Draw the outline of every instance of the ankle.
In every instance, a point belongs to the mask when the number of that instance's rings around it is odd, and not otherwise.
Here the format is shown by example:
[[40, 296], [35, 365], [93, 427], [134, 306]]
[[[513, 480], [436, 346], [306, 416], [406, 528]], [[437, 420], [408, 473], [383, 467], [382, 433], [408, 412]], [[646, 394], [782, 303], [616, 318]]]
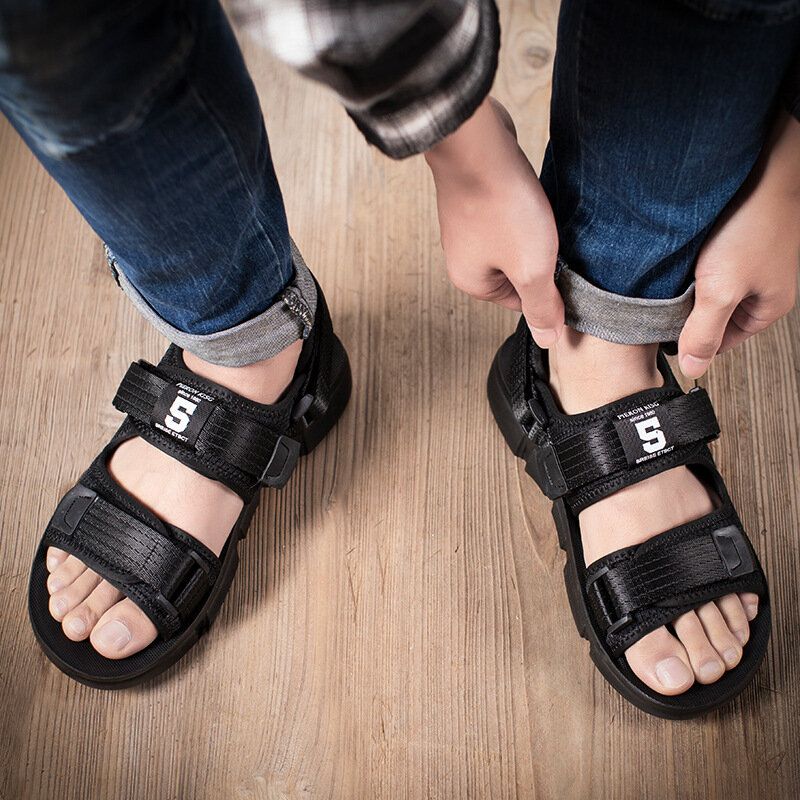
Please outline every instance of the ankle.
[[564, 333], [549, 351], [550, 385], [566, 414], [580, 413], [614, 401], [638, 391], [663, 385], [663, 378], [657, 367], [657, 345], [624, 345], [610, 342], [566, 328]]
[[269, 404], [277, 401], [293, 379], [302, 348], [303, 341], [297, 340], [272, 358], [240, 367], [229, 367], [212, 364], [185, 350], [184, 361], [190, 370], [201, 376], [217, 383], [255, 402]]

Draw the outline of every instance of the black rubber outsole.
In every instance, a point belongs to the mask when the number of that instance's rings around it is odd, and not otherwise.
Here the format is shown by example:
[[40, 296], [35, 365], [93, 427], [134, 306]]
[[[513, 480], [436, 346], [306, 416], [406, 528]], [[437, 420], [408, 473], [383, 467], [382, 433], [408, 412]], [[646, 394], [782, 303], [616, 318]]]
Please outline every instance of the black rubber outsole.
[[[76, 681], [92, 688], [111, 690], [130, 688], [155, 678], [181, 659], [210, 629], [222, 606], [235, 576], [239, 562], [238, 545], [246, 536], [260, 499], [260, 492], [244, 507], [231, 532], [222, 554], [220, 573], [211, 591], [193, 619], [178, 635], [167, 642], [167, 647], [157, 659], [146, 661], [146, 655], [152, 645], [128, 658], [112, 662], [122, 670], [126, 662], [144, 662], [143, 666], [130, 673], [111, 677], [101, 677], [77, 668], [59, 654], [58, 649], [78, 645], [95, 652], [89, 642], [73, 643], [65, 637], [59, 623], [50, 616], [48, 608], [49, 595], [46, 588], [47, 571], [45, 563], [46, 547], [42, 544], [36, 553], [31, 574], [28, 604], [29, 616], [36, 639], [47, 657], [63, 672]], [[305, 428], [300, 453], [305, 455], [311, 452], [325, 437], [335, 425], [344, 411], [350, 398], [352, 383], [349, 361], [343, 347], [337, 338], [333, 346], [341, 349], [343, 365], [332, 388], [329, 402], [324, 414]], [[96, 654], [99, 663], [113, 661]]]
[[[574, 535], [580, 536], [576, 520], [570, 514], [563, 500], [559, 499], [553, 503], [552, 511], [560, 547], [567, 554], [564, 577], [571, 612], [579, 635], [588, 641], [591, 660], [606, 680], [630, 703], [649, 714], [662, 718], [676, 720], [692, 718], [703, 715], [729, 702], [747, 687], [764, 659], [771, 626], [771, 617], [768, 598], [762, 599], [756, 619], [751, 622], [751, 638], [747, 645], [760, 648], [747, 661], [743, 660], [728, 676], [736, 675], [736, 681], [725, 691], [716, 691], [705, 686], [697, 690], [698, 683], [682, 695], [653, 697], [652, 691], [631, 674], [633, 680], [624, 673], [604, 646], [590, 618], [578, 571], [578, 560], [583, 555], [575, 552]], [[500, 362], [502, 348], [493, 361], [487, 381], [487, 393], [493, 416], [508, 446], [515, 456], [527, 462], [534, 446], [513, 413], [501, 372]], [[689, 693], [707, 690], [712, 699], [688, 705]]]

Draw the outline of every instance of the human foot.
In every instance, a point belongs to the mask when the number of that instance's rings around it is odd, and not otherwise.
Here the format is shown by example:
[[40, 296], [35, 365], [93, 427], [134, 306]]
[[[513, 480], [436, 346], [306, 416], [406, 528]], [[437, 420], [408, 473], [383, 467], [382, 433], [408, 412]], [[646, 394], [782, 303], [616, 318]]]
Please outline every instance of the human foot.
[[[748, 593], [743, 595], [730, 594], [682, 615], [673, 622], [674, 635], [664, 626], [644, 636], [626, 650], [626, 659], [633, 672], [653, 690], [666, 695], [675, 695], [686, 691], [696, 681], [711, 684], [740, 662], [744, 645], [749, 637], [749, 622], [757, 616], [758, 595]], [[642, 542], [661, 532], [706, 515], [713, 510], [715, 502], [708, 490], [686, 466], [679, 466], [622, 489], [584, 509], [579, 516], [585, 562], [587, 566], [610, 552]], [[638, 391], [662, 385], [663, 379], [656, 366], [656, 346], [630, 346], [613, 344], [567, 329], [561, 340], [549, 351], [550, 384], [565, 413], [573, 414], [591, 410]]]
[[[190, 533], [216, 555], [220, 554], [243, 505], [239, 495], [221, 483], [199, 474], [141, 438], [131, 438], [118, 445], [107, 466], [113, 479], [161, 519]], [[65, 635], [74, 642], [88, 639], [98, 652], [110, 659], [124, 658], [143, 649], [156, 638], [157, 632], [153, 623], [138, 606], [76, 557], [51, 546], [47, 552], [49, 607], [51, 615], [61, 623]], [[259, 403], [274, 403], [291, 382], [303, 344], [298, 341], [271, 359], [241, 368], [220, 367], [203, 361], [184, 351], [185, 365], [195, 373]]]

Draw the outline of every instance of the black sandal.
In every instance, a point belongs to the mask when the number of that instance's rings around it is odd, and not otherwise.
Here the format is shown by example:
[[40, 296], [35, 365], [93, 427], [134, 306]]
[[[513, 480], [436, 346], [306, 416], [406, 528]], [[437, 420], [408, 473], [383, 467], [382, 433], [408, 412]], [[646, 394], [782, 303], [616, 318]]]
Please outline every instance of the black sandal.
[[[767, 581], [706, 444], [719, 435], [718, 423], [706, 391], [698, 387], [684, 394], [661, 351], [657, 361], [665, 386], [643, 391], [589, 412], [569, 416], [560, 411], [549, 387], [546, 353], [536, 346], [523, 319], [495, 356], [488, 379], [488, 396], [495, 419], [513, 453], [526, 461], [526, 470], [552, 501], [560, 547], [566, 551], [565, 581], [571, 609], [580, 635], [590, 642], [590, 656], [603, 675], [626, 699], [650, 714], [673, 719], [692, 717], [712, 710], [739, 694], [752, 679], [766, 653], [771, 628]], [[695, 684], [683, 694], [668, 697], [652, 690], [632, 673], [623, 653], [646, 634], [673, 621], [683, 613], [713, 599], [740, 592], [755, 592], [761, 600], [741, 662], [712, 685]], [[577, 515], [583, 509], [622, 488], [679, 465], [686, 465], [712, 488], [720, 504], [707, 516], [656, 535], [642, 544], [612, 552], [586, 568]]]
[[[43, 536], [34, 559], [29, 588], [29, 614], [36, 637], [50, 661], [72, 678], [91, 687], [114, 689], [132, 686], [158, 674], [181, 658], [209, 628], [227, 594], [238, 565], [237, 543], [244, 537], [256, 509], [261, 487], [281, 487], [286, 483], [300, 455], [310, 452], [324, 437], [342, 414], [351, 393], [351, 374], [345, 349], [335, 334], [320, 287], [314, 324], [303, 346], [293, 382], [277, 403], [262, 406], [187, 370], [181, 349], [172, 344], [156, 367], [142, 360], [130, 366], [113, 401], [115, 406], [128, 415], [114, 437], [59, 504]], [[113, 480], [107, 470], [108, 459], [119, 444], [138, 435], [199, 473], [224, 484], [240, 495], [245, 504], [219, 557], [186, 532], [160, 520]], [[108, 659], [96, 652], [89, 641], [71, 642], [48, 610], [46, 551], [52, 545], [75, 555], [132, 600], [146, 613], [160, 632], [156, 640], [139, 652], [120, 660]]]

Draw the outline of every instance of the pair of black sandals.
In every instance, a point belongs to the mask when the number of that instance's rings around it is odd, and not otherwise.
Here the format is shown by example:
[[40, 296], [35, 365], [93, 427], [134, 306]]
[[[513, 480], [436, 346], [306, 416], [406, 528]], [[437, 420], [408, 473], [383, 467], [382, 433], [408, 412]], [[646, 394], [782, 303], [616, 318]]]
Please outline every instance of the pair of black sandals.
[[[560, 546], [566, 551], [565, 582], [578, 632], [590, 642], [590, 656], [606, 679], [631, 703], [652, 714], [673, 719], [694, 716], [716, 708], [743, 691], [764, 657], [771, 628], [766, 580], [707, 447], [720, 432], [707, 394], [701, 388], [683, 393], [661, 352], [659, 361], [664, 387], [640, 392], [588, 413], [567, 416], [560, 411], [547, 384], [546, 354], [533, 341], [523, 319], [517, 330], [500, 348], [489, 373], [488, 394], [494, 416], [509, 446], [553, 504]], [[314, 325], [303, 346], [294, 379], [280, 400], [272, 405], [257, 404], [188, 370], [180, 349], [171, 345], [157, 366], [140, 361], [130, 366], [112, 402], [127, 416], [116, 434], [59, 504], [44, 533], [34, 559], [29, 588], [29, 613], [35, 635], [48, 658], [68, 676], [91, 687], [113, 689], [133, 686], [160, 673], [179, 660], [210, 627], [230, 587], [238, 565], [238, 543], [246, 535], [263, 487], [280, 487], [286, 484], [300, 456], [310, 452], [334, 426], [348, 402], [352, 384], [346, 351], [335, 333], [320, 287]], [[658, 694], [639, 680], [626, 664], [625, 650], [644, 635], [711, 599], [738, 592], [756, 592], [761, 603], [740, 663], [712, 685], [693, 685], [686, 693], [671, 697]], [[116, 446], [137, 435], [194, 470], [231, 488], [245, 504], [219, 557], [186, 532], [157, 518], [111, 478], [106, 465]], [[684, 463], [703, 478], [719, 499], [718, 507], [707, 516], [662, 533], [637, 546], [616, 551], [586, 567], [577, 516], [582, 509], [625, 486]], [[123, 660], [106, 659], [86, 641], [71, 642], [48, 610], [46, 551], [50, 545], [71, 553], [126, 595], [153, 621], [159, 635], [151, 645]]]

